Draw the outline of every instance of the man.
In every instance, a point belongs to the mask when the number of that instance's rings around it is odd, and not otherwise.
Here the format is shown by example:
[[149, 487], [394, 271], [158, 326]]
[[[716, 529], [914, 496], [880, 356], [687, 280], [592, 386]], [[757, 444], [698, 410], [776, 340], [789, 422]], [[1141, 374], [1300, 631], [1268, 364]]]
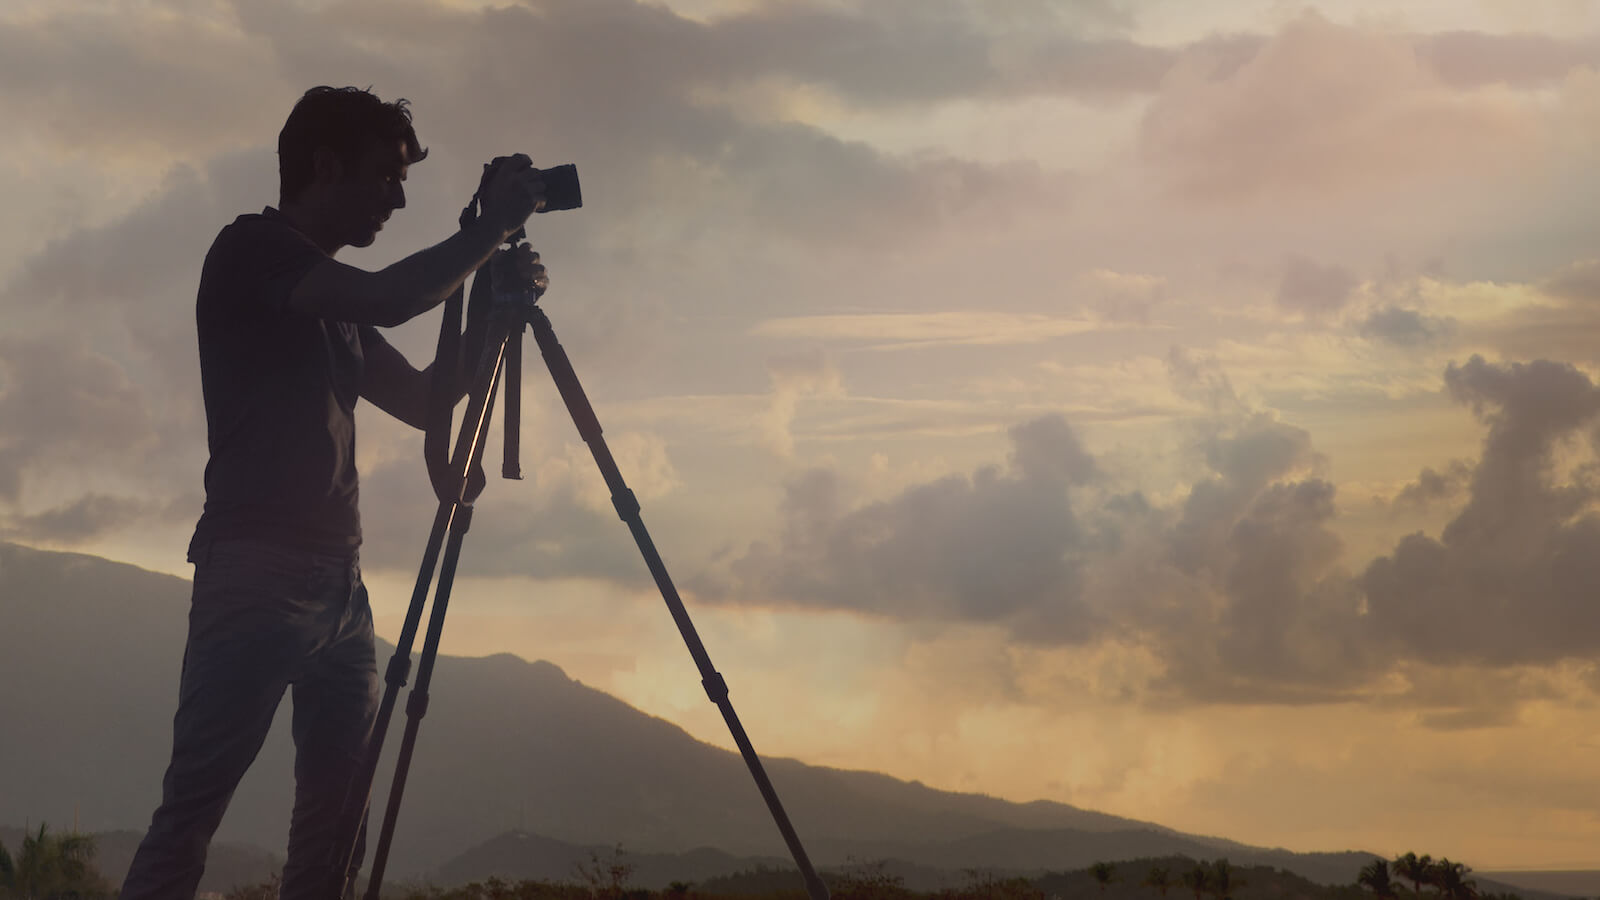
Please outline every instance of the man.
[[[394, 211], [404, 207], [408, 166], [424, 159], [405, 100], [387, 103], [358, 88], [317, 87], [295, 105], [279, 137], [280, 207], [241, 217], [220, 231], [203, 264], [196, 313], [210, 458], [205, 474], [206, 502], [188, 551], [195, 575], [171, 761], [163, 780], [163, 798], [122, 887], [122, 900], [192, 898], [202, 877], [207, 847], [237, 784], [259, 751], [281, 698], [292, 684], [296, 793], [280, 897], [327, 900], [339, 807], [371, 733], [379, 691], [372, 619], [357, 559], [361, 538], [353, 413], [359, 396], [414, 427], [424, 427], [432, 369], [418, 372], [374, 327], [397, 325], [442, 303], [543, 205], [544, 185], [526, 157], [509, 157], [484, 187], [478, 220], [439, 243], [373, 273], [334, 260], [342, 246], [368, 247]], [[517, 278], [544, 283], [537, 255], [523, 247], [499, 258]]]

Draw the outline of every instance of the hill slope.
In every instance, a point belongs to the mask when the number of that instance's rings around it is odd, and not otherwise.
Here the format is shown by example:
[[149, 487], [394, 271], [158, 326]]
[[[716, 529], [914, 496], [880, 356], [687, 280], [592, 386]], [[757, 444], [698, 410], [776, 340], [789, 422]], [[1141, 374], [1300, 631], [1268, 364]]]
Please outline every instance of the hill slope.
[[[517, 827], [576, 845], [624, 846], [635, 853], [667, 853], [711, 846], [735, 856], [786, 858], [787, 853], [738, 755], [692, 739], [683, 729], [570, 679], [551, 663], [500, 655], [474, 659], [440, 656], [396, 837], [390, 871], [399, 876], [432, 871], [453, 856]], [[167, 753], [189, 594], [188, 581], [97, 558], [0, 544], [0, 684], [0, 719], [18, 739], [0, 741], [0, 772], [12, 774], [0, 798], [0, 824], [71, 821], [76, 807], [85, 831], [143, 830], [156, 802]], [[813, 767], [788, 759], [767, 759], [769, 773], [818, 865], [885, 856], [1035, 869], [1079, 867], [1091, 859], [1222, 852], [1240, 862], [1265, 851], [1051, 802], [1016, 804], [989, 797], [940, 791], [880, 774]], [[261, 756], [242, 784], [217, 837], [282, 853], [291, 794], [292, 755], [285, 703]], [[1360, 856], [1274, 854], [1275, 863], [1320, 880], [1352, 880]], [[380, 804], [389, 784], [387, 762], [376, 789]], [[401, 724], [396, 722], [387, 747], [391, 760]]]

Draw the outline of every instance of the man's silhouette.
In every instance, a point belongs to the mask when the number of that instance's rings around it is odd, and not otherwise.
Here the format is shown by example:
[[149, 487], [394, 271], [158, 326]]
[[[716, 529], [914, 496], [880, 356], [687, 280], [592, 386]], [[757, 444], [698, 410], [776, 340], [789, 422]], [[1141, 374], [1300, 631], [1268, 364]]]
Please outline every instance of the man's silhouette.
[[[210, 459], [205, 472], [206, 502], [188, 551], [196, 570], [170, 764], [163, 780], [163, 798], [122, 887], [122, 900], [193, 898], [202, 874], [207, 848], [238, 782], [258, 753], [283, 694], [292, 684], [296, 790], [280, 897], [329, 899], [335, 825], [347, 784], [368, 740], [377, 704], [378, 682], [372, 618], [357, 559], [361, 541], [353, 413], [359, 397], [412, 426], [424, 427], [432, 368], [418, 372], [375, 327], [397, 325], [441, 303], [543, 204], [543, 184], [525, 156], [510, 157], [486, 184], [479, 219], [441, 242], [373, 273], [334, 260], [342, 246], [368, 247], [394, 211], [404, 207], [407, 168], [424, 158], [405, 100], [387, 104], [365, 90], [317, 87], [298, 101], [279, 136], [280, 207], [240, 216], [217, 235], [202, 268], [196, 314]], [[545, 277], [536, 255], [524, 248], [503, 258], [527, 281]], [[460, 396], [459, 375], [440, 373]]]

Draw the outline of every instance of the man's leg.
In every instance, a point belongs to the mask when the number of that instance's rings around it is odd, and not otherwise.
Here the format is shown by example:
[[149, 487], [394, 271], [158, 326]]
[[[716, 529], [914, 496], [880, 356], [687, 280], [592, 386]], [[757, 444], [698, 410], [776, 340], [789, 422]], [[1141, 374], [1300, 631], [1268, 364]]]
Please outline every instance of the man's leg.
[[327, 900], [335, 875], [333, 864], [339, 838], [339, 815], [347, 791], [368, 747], [379, 698], [379, 683], [372, 618], [367, 593], [354, 562], [339, 566], [331, 562], [316, 565], [315, 588], [340, 614], [330, 640], [313, 655], [293, 686], [296, 796], [280, 900]]
[[203, 873], [207, 848], [238, 783], [261, 748], [278, 705], [306, 644], [298, 621], [305, 576], [286, 555], [244, 541], [218, 543], [197, 562], [171, 759], [163, 781], [163, 798], [121, 888], [121, 900], [170, 900], [193, 897]]

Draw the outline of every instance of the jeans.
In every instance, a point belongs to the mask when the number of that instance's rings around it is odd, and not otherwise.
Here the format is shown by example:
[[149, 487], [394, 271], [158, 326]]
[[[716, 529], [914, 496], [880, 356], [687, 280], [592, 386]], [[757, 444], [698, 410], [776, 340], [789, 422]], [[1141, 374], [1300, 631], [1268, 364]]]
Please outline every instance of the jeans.
[[197, 548], [193, 594], [174, 731], [172, 759], [163, 779], [163, 797], [122, 886], [121, 900], [174, 900], [194, 897], [203, 872], [208, 845], [240, 780], [259, 752], [283, 694], [292, 684], [295, 796], [280, 898], [329, 898], [339, 814], [350, 777], [359, 767], [373, 727], [379, 691], [372, 616], [354, 549], [346, 556], [320, 554], [252, 540], [226, 540]]

